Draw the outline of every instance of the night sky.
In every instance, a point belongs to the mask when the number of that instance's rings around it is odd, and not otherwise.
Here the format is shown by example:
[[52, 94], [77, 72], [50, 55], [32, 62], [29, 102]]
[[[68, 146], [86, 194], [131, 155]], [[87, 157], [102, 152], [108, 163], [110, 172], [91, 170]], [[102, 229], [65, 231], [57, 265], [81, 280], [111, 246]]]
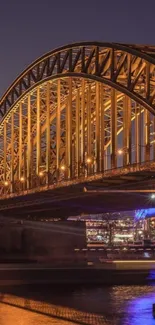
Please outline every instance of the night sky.
[[17, 76], [23, 70], [35, 59], [48, 51], [65, 44], [78, 41], [93, 40], [128, 43], [149, 44], [155, 45], [155, 0], [92, 0], [0, 0], [0, 95], [2, 95]]

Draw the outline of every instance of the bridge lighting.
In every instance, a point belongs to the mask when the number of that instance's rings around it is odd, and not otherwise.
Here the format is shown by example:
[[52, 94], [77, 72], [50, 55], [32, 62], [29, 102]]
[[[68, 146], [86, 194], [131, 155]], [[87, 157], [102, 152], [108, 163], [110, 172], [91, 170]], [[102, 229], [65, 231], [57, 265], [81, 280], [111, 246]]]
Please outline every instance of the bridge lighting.
[[65, 165], [63, 165], [59, 168], [63, 171], [65, 171], [66, 168]]
[[120, 149], [116, 152], [120, 155], [124, 154], [123, 153], [123, 150], [121, 149]]
[[[60, 182], [65, 187], [67, 178], [72, 185], [80, 183], [86, 178], [88, 183], [93, 179], [97, 181], [103, 176], [112, 177], [134, 172], [139, 174], [154, 168], [154, 161], [152, 161], [152, 151], [155, 141], [155, 135], [153, 115], [154, 105], [151, 91], [144, 91], [148, 94], [143, 94], [143, 101], [151, 112], [150, 118], [145, 118], [147, 123], [141, 123], [140, 113], [147, 113], [146, 108], [133, 110], [133, 95], [137, 103], [143, 89], [149, 88], [150, 83], [155, 83], [155, 75], [148, 72], [150, 64], [149, 54], [150, 48], [146, 46], [136, 46], [136, 54], [134, 45], [119, 45], [119, 56], [118, 52], [118, 45], [93, 42], [87, 42], [79, 44], [70, 44], [44, 55], [24, 71], [12, 84], [2, 97], [0, 107], [0, 128], [3, 141], [2, 152], [2, 158], [0, 162], [0, 167], [3, 172], [1, 187], [5, 198], [7, 191], [9, 197], [21, 195], [27, 182], [26, 191], [31, 193], [36, 191], [36, 186], [39, 188], [46, 183], [43, 189], [59, 187]], [[106, 70], [105, 63], [105, 57], [107, 67], [116, 67], [109, 76], [108, 70], [108, 82], [113, 85], [111, 90], [104, 84], [102, 90], [97, 80], [98, 72], [95, 66], [99, 66], [99, 72]], [[150, 190], [148, 196], [151, 205], [155, 207], [155, 192]], [[53, 160], [56, 161], [55, 176], [51, 175], [50, 164]], [[147, 150], [145, 161], [140, 162], [139, 154], [135, 154], [140, 149], [143, 157], [143, 152]], [[69, 107], [76, 107], [76, 118], [68, 111]], [[137, 218], [145, 218], [145, 212], [137, 212]], [[44, 101], [42, 101], [42, 93], [46, 99], [47, 112], [44, 111]], [[123, 115], [126, 110], [132, 111], [132, 119], [128, 116]], [[105, 106], [103, 114], [98, 114], [102, 102]], [[53, 77], [58, 79], [57, 87], [52, 86]], [[142, 126], [141, 135], [140, 145], [139, 142], [138, 127]], [[129, 70], [126, 63], [126, 55], [131, 64]], [[14, 142], [19, 144], [19, 150], [14, 150]], [[151, 62], [151, 70], [155, 69], [155, 61]], [[134, 164], [129, 157], [134, 152]], [[51, 113], [51, 95], [54, 100]], [[100, 77], [104, 83], [103, 72], [100, 73]], [[64, 74], [68, 76], [64, 84], [63, 78]], [[61, 103], [61, 108], [57, 115], [57, 108]], [[56, 57], [59, 52], [61, 61]], [[96, 47], [98, 54], [94, 58]], [[89, 80], [89, 85], [85, 80], [87, 76]], [[11, 179], [7, 172], [11, 170]], [[45, 135], [42, 139], [41, 129]], [[54, 116], [54, 124], [50, 121]], [[113, 55], [109, 54], [112, 47]], [[130, 79], [132, 79], [132, 88], [130, 84]], [[115, 113], [118, 107], [119, 114]], [[122, 116], [125, 118], [122, 125]], [[50, 61], [50, 69], [47, 68]], [[140, 114], [138, 120], [136, 114]], [[103, 140], [106, 133], [106, 141]], [[49, 142], [52, 135], [52, 143]], [[137, 129], [135, 133], [135, 122]], [[143, 50], [143, 57], [140, 56]], [[123, 127], [125, 132], [121, 132]], [[31, 175], [33, 170], [35, 175]], [[33, 114], [30, 113], [33, 108]], [[133, 75], [131, 78], [131, 70]]]
[[86, 161], [89, 165], [90, 164], [92, 160], [90, 160], [92, 159], [88, 157]]

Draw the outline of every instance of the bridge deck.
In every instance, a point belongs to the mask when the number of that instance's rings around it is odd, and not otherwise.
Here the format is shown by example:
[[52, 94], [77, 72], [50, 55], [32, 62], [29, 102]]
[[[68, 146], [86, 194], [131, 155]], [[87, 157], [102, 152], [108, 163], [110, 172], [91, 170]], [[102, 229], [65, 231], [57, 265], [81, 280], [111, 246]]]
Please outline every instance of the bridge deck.
[[[153, 191], [155, 190], [155, 172], [147, 171], [143, 171], [127, 173], [126, 175], [115, 175], [111, 177], [104, 177], [101, 179], [96, 179], [91, 182], [85, 182], [68, 186], [51, 189], [34, 193], [30, 193], [26, 195], [18, 196], [1, 200], [0, 210], [2, 214], [14, 216], [26, 215], [41, 215], [55, 217], [67, 217], [73, 215], [78, 215], [82, 213], [98, 213], [123, 210], [129, 210], [152, 207], [153, 203], [149, 198], [148, 190]], [[147, 192], [145, 193], [136, 192], [141, 189]], [[119, 193], [119, 191], [124, 189], [128, 192]], [[110, 193], [104, 193], [105, 190], [114, 191]], [[129, 192], [133, 188], [134, 193]]]

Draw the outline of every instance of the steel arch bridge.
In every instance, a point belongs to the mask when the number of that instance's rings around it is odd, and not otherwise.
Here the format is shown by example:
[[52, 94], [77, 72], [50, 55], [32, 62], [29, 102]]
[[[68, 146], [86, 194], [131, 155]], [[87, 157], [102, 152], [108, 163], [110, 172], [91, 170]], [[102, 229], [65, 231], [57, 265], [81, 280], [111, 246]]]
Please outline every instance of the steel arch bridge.
[[124, 174], [130, 171], [148, 169], [155, 169], [155, 47], [119, 44], [115, 43], [83, 42], [65, 46], [48, 53], [31, 64], [13, 83], [0, 100], [0, 192], [2, 198], [60, 186], [98, 179], [115, 174]]

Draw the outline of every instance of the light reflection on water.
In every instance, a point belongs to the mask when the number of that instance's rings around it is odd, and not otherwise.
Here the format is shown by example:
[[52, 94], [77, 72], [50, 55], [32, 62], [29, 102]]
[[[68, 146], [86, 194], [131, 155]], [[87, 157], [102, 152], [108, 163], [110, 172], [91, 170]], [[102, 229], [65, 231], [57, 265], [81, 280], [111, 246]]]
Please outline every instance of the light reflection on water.
[[155, 320], [152, 316], [152, 304], [155, 303], [155, 286], [112, 286], [114, 287], [76, 288], [71, 290], [63, 289], [54, 292], [52, 287], [35, 289], [31, 288], [31, 294], [29, 289], [26, 291], [18, 289], [15, 294], [9, 293], [0, 293], [0, 325], [59, 325], [79, 324], [88, 325], [151, 325], [155, 324]]
[[[155, 319], [153, 319], [152, 314], [152, 304], [155, 303], [155, 293], [150, 294], [143, 296], [139, 298], [133, 299], [128, 305], [126, 311], [127, 314], [123, 324], [126, 325], [132, 324], [133, 325], [140, 325], [144, 324], [148, 325], [152, 325], [155, 323]], [[130, 322], [129, 319], [129, 315], [130, 317]]]

